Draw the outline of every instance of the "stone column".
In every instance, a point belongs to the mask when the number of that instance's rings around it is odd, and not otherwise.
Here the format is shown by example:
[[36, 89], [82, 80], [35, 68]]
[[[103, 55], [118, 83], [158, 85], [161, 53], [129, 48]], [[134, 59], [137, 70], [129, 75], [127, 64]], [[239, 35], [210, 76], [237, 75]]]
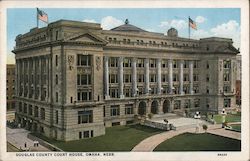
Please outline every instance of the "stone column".
[[28, 69], [27, 67], [28, 82], [27, 88], [28, 88], [27, 96], [29, 99], [29, 96], [31, 91], [30, 87], [31, 89], [31, 64], [30, 59], [27, 59], [27, 65]]
[[134, 94], [132, 94], [134, 98], [137, 94], [137, 74], [136, 63], [137, 59], [135, 58], [134, 58], [132, 60], [132, 88], [133, 86], [132, 92]]
[[149, 94], [149, 87], [150, 89], [149, 84], [149, 59], [147, 59], [149, 58], [145, 59], [145, 65], [144, 63], [145, 67], [145, 93], [148, 94]]
[[42, 90], [42, 57], [40, 57], [38, 58], [39, 62], [39, 76], [40, 74], [39, 81], [39, 85], [40, 89], [39, 90], [39, 94], [38, 99], [41, 100], [42, 92], [41, 94]]
[[33, 99], [35, 99], [36, 95], [37, 83], [37, 79], [36, 81], [37, 77], [37, 70], [38, 66], [36, 65], [37, 63], [37, 58], [33, 58], [33, 65], [34, 69], [33, 76], [34, 79], [33, 84], [34, 93], [33, 94]]
[[169, 82], [168, 80], [169, 88], [169, 94], [173, 94], [173, 90], [172, 92], [173, 86], [173, 61], [174, 60], [170, 59], [168, 61], [168, 70], [169, 68], [168, 74]]
[[159, 105], [158, 103], [158, 109], [157, 113], [159, 114], [163, 114], [163, 100], [162, 99], [158, 101]]
[[190, 94], [193, 94], [193, 61], [189, 61], [189, 80], [190, 84], [189, 88], [190, 90]]
[[157, 94], [161, 94], [161, 88], [162, 90], [161, 81], [161, 60], [159, 57], [157, 60]]
[[20, 64], [18, 59], [16, 59], [16, 69], [15, 73], [16, 77], [15, 86], [15, 95], [18, 96], [19, 96], [19, 92], [20, 80], [20, 70], [19, 72], [20, 68]]
[[180, 69], [179, 78], [179, 86], [180, 84], [179, 90], [179, 92], [182, 96], [184, 94], [183, 91], [183, 62], [185, 61], [181, 60], [179, 62]]
[[124, 98], [123, 89], [124, 84], [123, 81], [123, 57], [119, 57], [119, 88], [120, 98]]
[[22, 63], [22, 97], [24, 97], [25, 85], [25, 74], [24, 67], [25, 69], [24, 65], [25, 67], [25, 62], [23, 58]]
[[104, 58], [104, 80], [105, 78], [104, 82], [105, 94], [105, 99], [109, 99], [110, 98], [109, 93], [109, 65], [108, 67], [109, 58], [110, 57], [106, 56]]
[[[230, 92], [233, 92], [234, 95], [236, 92], [236, 84], [235, 86], [236, 82], [236, 63], [233, 59], [232, 61], [231, 59], [230, 64], [231, 68], [230, 66], [229, 78], [231, 85], [230, 85], [231, 87], [230, 90], [231, 88]], [[233, 101], [232, 100], [231, 98], [231, 105]], [[232, 108], [232, 105], [231, 106]]]

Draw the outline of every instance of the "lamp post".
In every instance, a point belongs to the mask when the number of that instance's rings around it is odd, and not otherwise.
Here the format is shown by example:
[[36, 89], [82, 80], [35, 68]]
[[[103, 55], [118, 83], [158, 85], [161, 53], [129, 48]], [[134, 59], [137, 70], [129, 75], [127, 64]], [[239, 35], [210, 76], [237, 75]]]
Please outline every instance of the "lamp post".
[[222, 128], [224, 128], [226, 119], [226, 116], [227, 114], [224, 108], [223, 109], [221, 113], [222, 117]]
[[196, 128], [195, 133], [199, 133], [200, 130], [198, 129], [200, 129], [199, 124], [199, 119], [201, 118], [200, 114], [201, 113], [197, 111], [194, 116], [194, 119], [196, 119]]

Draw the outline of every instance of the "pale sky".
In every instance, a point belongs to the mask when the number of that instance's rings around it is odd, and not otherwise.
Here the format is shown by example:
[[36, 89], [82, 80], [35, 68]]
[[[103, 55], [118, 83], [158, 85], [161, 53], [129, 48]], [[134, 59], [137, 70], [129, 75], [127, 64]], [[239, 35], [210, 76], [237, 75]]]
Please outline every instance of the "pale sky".
[[[145, 30], [150, 31], [164, 33], [171, 27], [176, 28], [180, 37], [188, 37], [188, 16], [196, 22], [198, 29], [196, 30], [191, 30], [191, 38], [196, 39], [215, 36], [222, 37], [233, 38], [235, 48], [240, 48], [240, 30], [241, 26], [240, 19], [240, 9], [236, 8], [204, 8], [200, 9], [196, 8], [154, 8], [139, 9], [135, 8], [123, 9], [116, 9], [112, 8], [108, 9], [100, 9], [90, 8], [86, 9], [82, 8], [77, 9], [73, 8], [63, 8], [59, 9], [47, 8], [39, 8], [48, 14], [50, 23], [61, 19], [82, 21], [89, 22], [100, 23], [102, 28], [108, 30], [124, 23], [125, 19], [129, 19], [130, 24], [137, 26]], [[32, 28], [36, 27], [36, 8], [13, 8], [7, 10], [7, 59], [7, 63], [15, 63], [14, 55], [11, 51], [15, 45], [15, 37], [19, 34], [23, 34], [27, 32]], [[39, 27], [43, 27], [47, 25], [40, 21]]]

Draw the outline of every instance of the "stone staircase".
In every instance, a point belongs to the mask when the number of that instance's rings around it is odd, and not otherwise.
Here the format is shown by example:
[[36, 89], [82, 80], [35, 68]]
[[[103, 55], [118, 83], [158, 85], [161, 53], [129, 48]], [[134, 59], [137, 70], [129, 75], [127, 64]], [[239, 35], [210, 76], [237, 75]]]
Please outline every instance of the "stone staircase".
[[154, 114], [152, 118], [152, 120], [161, 120], [168, 119], [166, 120], [173, 119], [181, 117], [180, 116], [174, 113], [165, 113], [163, 114]]

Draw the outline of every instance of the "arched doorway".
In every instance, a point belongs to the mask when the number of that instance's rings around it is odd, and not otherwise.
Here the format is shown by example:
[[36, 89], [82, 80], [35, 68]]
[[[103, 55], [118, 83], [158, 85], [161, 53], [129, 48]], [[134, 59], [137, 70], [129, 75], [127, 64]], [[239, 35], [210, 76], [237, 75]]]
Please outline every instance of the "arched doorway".
[[146, 113], [146, 103], [143, 101], [142, 100], [139, 104], [138, 110], [138, 114], [141, 115], [145, 115]]
[[157, 114], [158, 108], [158, 102], [156, 100], [152, 102], [151, 107], [151, 113], [156, 114]]
[[163, 104], [163, 113], [169, 113], [170, 111], [170, 101], [169, 100], [165, 100]]

